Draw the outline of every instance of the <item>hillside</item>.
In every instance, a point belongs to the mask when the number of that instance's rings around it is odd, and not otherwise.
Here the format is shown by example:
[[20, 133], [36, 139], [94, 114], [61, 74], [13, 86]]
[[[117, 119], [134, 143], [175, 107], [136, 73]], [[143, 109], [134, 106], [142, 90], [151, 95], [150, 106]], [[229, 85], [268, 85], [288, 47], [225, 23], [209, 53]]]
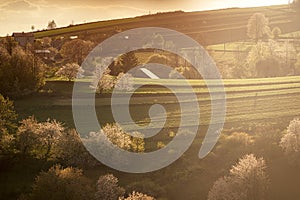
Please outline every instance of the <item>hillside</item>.
[[209, 45], [240, 40], [246, 38], [246, 26], [248, 18], [254, 13], [260, 12], [265, 14], [269, 18], [271, 28], [277, 26], [286, 33], [299, 30], [299, 25], [294, 11], [287, 5], [281, 5], [277, 6], [273, 6], [249, 8], [234, 8], [218, 10], [208, 11], [186, 12], [180, 11], [141, 16], [132, 18], [119, 19], [95, 22], [76, 25], [50, 30], [39, 31], [34, 33], [36, 38], [62, 36], [67, 37], [72, 36], [76, 36], [94, 41], [100, 42], [118, 32], [134, 28], [143, 27], [162, 27], [176, 30], [192, 37], [203, 45]]

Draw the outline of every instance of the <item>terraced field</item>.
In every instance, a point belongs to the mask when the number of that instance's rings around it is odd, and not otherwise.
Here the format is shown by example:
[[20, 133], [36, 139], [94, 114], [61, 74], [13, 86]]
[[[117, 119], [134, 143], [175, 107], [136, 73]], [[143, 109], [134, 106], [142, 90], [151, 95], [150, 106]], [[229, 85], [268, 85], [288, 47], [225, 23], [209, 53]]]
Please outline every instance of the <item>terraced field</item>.
[[[244, 123], [260, 121], [267, 121], [271, 123], [278, 123], [283, 121], [287, 121], [300, 115], [300, 77], [282, 77], [280, 78], [251, 79], [235, 80], [224, 80], [224, 84], [226, 93], [226, 117], [225, 126], [229, 126], [236, 123]], [[182, 114], [187, 116], [190, 120], [187, 126], [197, 126], [196, 122], [196, 117], [200, 118], [201, 125], [206, 125], [210, 123], [211, 111], [211, 99], [204, 81], [195, 80], [191, 80], [190, 83], [193, 87], [193, 91], [181, 86], [181, 80], [161, 80], [135, 79], [135, 84], [140, 85], [148, 84], [137, 90], [131, 99], [130, 109], [132, 117], [136, 123], [142, 126], [147, 125], [150, 120], [148, 114], [149, 108], [154, 104], [160, 104], [164, 106], [167, 112], [167, 121], [164, 127], [168, 130], [178, 127]], [[72, 113], [72, 98], [71, 100], [72, 86], [67, 82], [49, 82], [48, 87], [53, 89], [55, 85], [59, 84], [66, 89], [61, 93], [55, 91], [49, 96], [42, 95], [21, 99], [15, 101], [16, 108], [21, 118], [27, 117], [28, 115], [33, 114], [40, 120], [45, 120], [50, 117], [62, 121], [69, 127], [74, 127]], [[180, 113], [180, 104], [184, 103], [188, 105], [192, 101], [179, 102], [172, 92], [164, 87], [157, 86], [157, 84], [175, 86], [175, 92], [181, 95], [187, 96], [192, 92], [196, 93], [200, 110], [200, 116], [197, 116], [194, 112], [194, 107], [190, 107], [190, 110], [185, 113]], [[101, 95], [96, 97], [95, 101], [98, 118], [100, 123], [104, 124], [113, 121], [111, 110], [111, 103], [109, 95]], [[212, 79], [213, 91], [217, 93], [220, 91], [220, 85], [215, 84]], [[157, 113], [152, 120], [157, 121], [163, 120], [161, 114]], [[131, 124], [125, 122], [126, 126], [130, 129]], [[88, 84], [85, 79], [81, 84]], [[223, 99], [212, 99], [217, 102]], [[67, 83], [70, 86], [66, 87]]]

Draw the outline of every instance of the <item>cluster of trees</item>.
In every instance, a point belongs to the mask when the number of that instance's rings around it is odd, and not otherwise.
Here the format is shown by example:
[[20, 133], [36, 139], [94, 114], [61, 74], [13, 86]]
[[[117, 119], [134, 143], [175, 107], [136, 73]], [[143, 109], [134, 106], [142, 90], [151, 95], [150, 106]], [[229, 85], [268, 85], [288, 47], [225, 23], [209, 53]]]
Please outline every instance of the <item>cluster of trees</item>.
[[79, 200], [155, 200], [155, 198], [142, 193], [137, 192], [133, 191], [125, 196], [125, 189], [118, 184], [118, 178], [111, 174], [107, 174], [99, 177], [95, 186], [94, 187], [91, 180], [86, 177], [81, 169], [70, 167], [63, 168], [61, 165], [55, 165], [45, 172], [41, 172], [36, 178], [34, 183], [32, 187], [33, 188], [31, 194], [23, 194], [19, 199], [26, 200], [36, 200], [43, 199], [58, 200], [62, 199]]
[[[281, 29], [277, 26], [271, 27], [269, 23], [269, 19], [262, 13], [255, 13], [249, 18], [247, 26], [247, 35], [251, 41], [246, 41], [232, 44], [230, 45], [235, 46], [236, 52], [220, 56], [216, 53], [212, 52], [212, 55], [215, 59], [219, 68], [223, 78], [259, 78], [274, 77], [296, 75], [300, 75], [299, 65], [300, 59], [300, 55], [299, 50], [296, 48], [294, 39], [285, 39], [282, 35]], [[224, 45], [224, 52], [225, 50], [225, 43]]]
[[18, 96], [26, 94], [37, 91], [43, 84], [43, 75], [42, 71], [43, 67], [43, 63], [30, 51], [26, 49], [21, 48], [12, 38], [8, 37], [0, 41], [0, 93], [6, 96]]
[[[103, 58], [98, 58], [87, 60], [90, 63], [84, 66], [84, 69], [80, 67], [87, 56], [95, 46], [95, 43], [78, 38], [73, 39], [57, 37], [53, 38], [45, 37], [36, 41], [34, 45], [34, 49], [41, 49], [49, 51], [45, 57], [41, 53], [39, 56], [47, 66], [45, 71], [45, 75], [47, 78], [56, 77], [62, 77], [68, 79], [69, 81], [75, 79], [77, 74], [83, 74], [87, 76], [93, 76], [99, 64], [99, 60]], [[107, 76], [103, 78], [103, 81], [108, 83], [103, 85], [103, 91], [110, 91], [113, 85], [115, 85], [111, 79], [112, 77], [116, 77], [120, 77], [139, 65], [150, 63], [154, 63], [165, 64], [173, 67], [175, 69], [170, 74], [170, 78], [177, 78], [179, 77], [174, 77], [175, 71], [182, 75], [186, 78], [191, 79], [202, 78], [195, 69], [185, 61], [179, 58], [175, 58], [173, 54], [174, 59], [169, 59], [166, 52], [162, 53], [154, 53], [151, 55], [145, 60], [141, 59], [137, 57], [137, 52], [131, 51], [123, 54], [108, 64], [110, 70], [104, 73], [111, 76], [111, 78]], [[169, 48], [175, 48], [171, 42], [167, 41], [160, 35], [155, 35], [152, 42], [156, 44], [157, 43], [161, 46], [166, 46]], [[151, 48], [152, 43], [148, 48]], [[102, 92], [101, 89], [98, 90]]]
[[[0, 112], [4, 113], [1, 117], [0, 122], [1, 138], [1, 142], [3, 145], [1, 148], [1, 152], [13, 152], [25, 158], [29, 157], [38, 159], [42, 159], [46, 161], [58, 162], [65, 165], [79, 167], [83, 168], [96, 166], [97, 164], [96, 160], [90, 155], [83, 145], [78, 133], [73, 129], [66, 129], [61, 123], [54, 120], [48, 120], [45, 122], [39, 122], [32, 116], [21, 121], [17, 129], [16, 126], [16, 115], [13, 109], [12, 103], [8, 100], [0, 96], [1, 104], [1, 108]], [[108, 140], [120, 148], [138, 153], [140, 152], [144, 152], [145, 148], [145, 144], [139, 132], [134, 132], [136, 137], [129, 136], [126, 132], [123, 131], [119, 124], [106, 124], [101, 131], [106, 137], [101, 139]], [[90, 142], [96, 142], [93, 137]]]
[[94, 43], [90, 41], [87, 41], [80, 39], [77, 38], [66, 42], [63, 44], [60, 50], [60, 53], [64, 59], [64, 62], [67, 63], [72, 63], [74, 62], [78, 64], [79, 65], [81, 65], [86, 56], [88, 55], [93, 48], [94, 47]]
[[[149, 200], [153, 200], [154, 198], [145, 194], [130, 190], [125, 195], [125, 189], [118, 185], [118, 179], [111, 174], [100, 176], [96, 184], [84, 175], [82, 169], [90, 168], [100, 164], [95, 160], [84, 147], [78, 133], [73, 129], [66, 129], [63, 124], [55, 120], [48, 120], [44, 122], [39, 122], [32, 116], [17, 123], [16, 119], [17, 115], [14, 109], [12, 101], [0, 95], [0, 160], [10, 158], [20, 157], [23, 162], [27, 159], [37, 159], [49, 163], [55, 163], [48, 171], [43, 171], [37, 176], [29, 194], [23, 194], [20, 199], [89, 199], [101, 200], [105, 199], [118, 200], [138, 200], [142, 199]], [[144, 140], [139, 137], [133, 137], [126, 134], [118, 124], [106, 124], [101, 131], [106, 135], [105, 139], [124, 149], [139, 153], [144, 151]], [[135, 136], [142, 136], [137, 131]]]
[[[81, 167], [89, 167], [94, 166], [97, 164], [96, 160], [92, 157], [90, 155], [84, 147], [76, 131], [72, 129], [65, 129], [61, 123], [54, 120], [48, 120], [45, 122], [38, 122], [34, 117], [30, 117], [21, 121], [19, 127], [13, 131], [1, 131], [1, 143], [5, 144], [1, 150], [4, 152], [20, 156], [23, 158], [33, 158], [47, 161], [58, 162], [65, 165]], [[14, 120], [9, 123], [4, 123], [2, 130], [10, 130], [4, 127], [13, 123]], [[15, 114], [11, 111], [11, 118], [15, 120]], [[13, 128], [17, 125], [13, 124]]]
[[133, 84], [134, 84], [133, 80], [133, 76], [129, 73], [123, 74], [125, 73], [121, 72], [116, 76], [113, 76], [109, 73], [112, 71], [108, 68], [105, 69], [105, 65], [100, 65], [98, 66], [97, 66], [95, 71], [94, 74], [94, 80], [91, 87], [95, 89], [96, 91], [97, 92], [101, 94], [106, 92], [110, 92], [115, 88], [120, 91], [129, 91], [133, 90]]
[[[274, 184], [281, 185], [286, 180], [278, 179], [279, 174], [272, 174], [274, 168], [282, 169], [282, 171], [295, 168], [296, 171], [290, 172], [295, 174], [299, 167], [300, 145], [299, 141], [300, 129], [300, 120], [297, 118], [292, 120], [288, 126], [284, 131], [279, 130], [271, 125], [249, 127], [250, 133], [236, 132], [229, 135], [223, 134], [220, 139], [219, 143], [213, 151], [208, 157], [210, 163], [218, 166], [222, 165], [224, 169], [229, 169], [229, 173], [220, 172], [221, 176], [212, 185], [208, 194], [208, 200], [218, 200], [225, 199], [238, 200], [251, 199], [255, 200], [268, 199], [272, 199], [272, 192], [274, 192]], [[239, 158], [238, 162], [232, 166], [227, 164], [234, 163], [237, 158]], [[253, 154], [260, 155], [259, 158]], [[265, 160], [269, 161], [267, 166]], [[282, 173], [290, 174], [286, 171]], [[242, 127], [240, 128], [244, 129], [247, 127]]]
[[259, 42], [254, 46], [253, 46], [248, 55], [246, 62], [246, 67], [248, 67], [248, 77], [272, 77], [288, 75], [296, 75], [294, 70], [295, 60], [297, 56], [296, 50], [293, 45], [288, 42], [283, 43], [279, 43], [273, 40], [269, 40], [268, 42]]
[[[36, 57], [40, 58], [47, 66], [45, 69], [45, 76], [49, 78], [55, 77], [58, 70], [63, 67], [67, 65], [67, 64], [72, 65], [75, 63], [80, 66], [86, 57], [94, 47], [95, 44], [93, 42], [84, 40], [79, 38], [73, 38], [73, 39], [66, 37], [60, 37], [45, 37], [40, 39], [36, 39], [31, 49], [32, 52], [36, 54]], [[86, 74], [90, 75], [91, 68], [87, 68], [89, 69], [84, 69]], [[38, 49], [38, 53], [34, 52]]]
[[249, 18], [247, 28], [247, 36], [255, 43], [250, 47], [246, 48], [245, 46], [241, 46], [250, 52], [235, 57], [234, 66], [228, 76], [231, 78], [242, 78], [265, 77], [274, 77], [290, 75], [299, 75], [299, 71], [298, 66], [299, 58], [297, 58], [297, 51], [292, 42], [288, 40], [284, 42], [278, 40], [278, 38], [281, 34], [281, 31], [279, 27], [270, 28], [268, 18], [264, 14], [260, 13], [255, 13]]
[[[29, 44], [25, 47], [21, 47], [14, 39], [10, 37], [0, 40], [0, 93], [6, 96], [15, 97], [32, 93], [38, 91], [43, 86], [45, 77], [51, 77], [55, 76], [67, 78], [69, 81], [75, 78], [77, 74], [82, 74], [86, 72], [79, 66], [94, 46], [94, 43], [80, 39], [68, 40], [54, 39], [47, 37], [36, 41], [33, 45]], [[36, 53], [36, 50], [49, 51], [46, 53]], [[87, 69], [87, 75], [90, 69]]]

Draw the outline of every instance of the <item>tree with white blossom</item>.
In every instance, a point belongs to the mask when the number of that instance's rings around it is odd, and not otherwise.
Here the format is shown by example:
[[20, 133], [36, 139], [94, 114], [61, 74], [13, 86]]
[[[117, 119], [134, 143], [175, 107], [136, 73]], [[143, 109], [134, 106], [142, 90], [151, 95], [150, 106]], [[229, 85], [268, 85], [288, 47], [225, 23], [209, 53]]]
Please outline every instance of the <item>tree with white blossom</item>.
[[300, 164], [299, 160], [300, 158], [300, 120], [299, 118], [295, 118], [297, 119], [292, 120], [287, 128], [286, 134], [282, 137], [280, 142], [280, 146], [289, 158], [291, 162], [296, 164]]
[[228, 176], [222, 177], [217, 180], [209, 192], [208, 196], [208, 200], [249, 200], [247, 199], [256, 200], [260, 200], [265, 199], [267, 189], [269, 183], [268, 178], [266, 172], [266, 166], [265, 162], [263, 158], [257, 158], [252, 154], [246, 155], [240, 159], [238, 163], [231, 168]]
[[126, 198], [122, 197], [118, 199], [120, 200], [155, 200], [155, 198], [142, 193], [133, 191], [130, 195], [129, 193], [129, 196]]
[[16, 141], [17, 147], [21, 154], [24, 155], [42, 159], [53, 159], [53, 151], [56, 144], [59, 139], [62, 135], [65, 129], [61, 123], [55, 120], [48, 120], [45, 122], [38, 122], [33, 116], [26, 119], [22, 120], [17, 132], [16, 137]]
[[118, 90], [123, 91], [131, 91], [133, 90], [133, 86], [134, 82], [133, 81], [133, 77], [132, 75], [128, 73], [124, 74], [122, 71], [117, 77], [116, 80], [115, 88]]
[[270, 27], [269, 26], [269, 22], [268, 18], [266, 18], [264, 14], [260, 13], [255, 13], [249, 18], [247, 26], [247, 34], [249, 37], [257, 42], [265, 36], [270, 37], [271, 33]]
[[95, 199], [96, 200], [117, 200], [125, 194], [125, 189], [119, 186], [118, 183], [118, 178], [111, 174], [107, 174], [107, 175], [100, 176], [97, 182], [96, 188]]
[[96, 166], [98, 163], [96, 159], [87, 151], [82, 142], [79, 135], [74, 128], [69, 130], [65, 131], [58, 140], [57, 140], [53, 150], [53, 156], [54, 160], [58, 161], [62, 164], [69, 166], [71, 166], [83, 168], [87, 168]]
[[68, 79], [70, 81], [76, 78], [76, 77], [80, 77], [84, 72], [84, 70], [76, 63], [69, 63], [65, 65], [59, 69], [56, 73], [56, 75], [60, 77], [64, 77]]
[[101, 133], [103, 133], [108, 138], [110, 142], [122, 149], [127, 150], [129, 150], [131, 147], [131, 140], [130, 136], [123, 131], [121, 127], [118, 123], [114, 123], [116, 124], [107, 124], [102, 128]]
[[107, 124], [102, 127], [101, 131], [97, 132], [90, 132], [88, 136], [82, 139], [83, 142], [88, 148], [91, 152], [94, 152], [94, 155], [100, 156], [115, 163], [120, 163], [125, 164], [123, 163], [129, 162], [126, 157], [123, 156], [114, 150], [117, 148], [128, 151], [139, 153], [143, 153], [145, 149], [145, 144], [144, 139], [142, 134], [138, 132], [134, 132], [131, 134], [137, 137], [134, 137], [125, 132], [117, 122], [112, 124]]

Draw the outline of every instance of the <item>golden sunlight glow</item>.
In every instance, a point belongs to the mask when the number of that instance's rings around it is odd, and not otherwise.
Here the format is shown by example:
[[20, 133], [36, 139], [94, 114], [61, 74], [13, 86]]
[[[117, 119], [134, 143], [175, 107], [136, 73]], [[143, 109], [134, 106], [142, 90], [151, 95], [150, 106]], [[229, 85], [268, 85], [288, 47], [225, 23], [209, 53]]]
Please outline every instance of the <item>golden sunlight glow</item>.
[[[240, 7], [250, 7], [261, 6], [278, 5], [283, 4], [287, 4], [290, 2], [287, 0], [275, 0], [261, 1], [245, 0], [240, 0], [239, 2], [238, 0]], [[238, 1], [234, 1], [232, 2], [236, 2]]]
[[[205, 8], [206, 10], [213, 9], [225, 8], [236, 7], [252, 7], [265, 6], [276, 5], [289, 4], [287, 3], [294, 1], [292, 0], [276, 0], [262, 1], [244, 0], [230, 0], [226, 1], [211, 1], [207, 7]], [[199, 10], [203, 10], [203, 5], [200, 5], [199, 2], [195, 2], [193, 7]], [[199, 7], [200, 6], [202, 7]]]
[[[13, 32], [30, 31], [33, 24], [36, 29], [43, 30], [50, 19], [54, 19], [59, 27], [67, 26], [74, 22], [76, 24], [87, 22], [130, 17], [145, 15], [149, 13], [164, 12], [178, 10], [182, 10], [187, 12], [191, 11], [212, 10], [236, 7], [254, 7], [274, 5], [287, 4], [292, 0], [270, 0], [266, 1], [258, 0], [212, 0], [208, 1], [200, 0], [188, 0], [184, 1], [174, 0], [155, 1], [145, 0], [128, 0], [120, 1], [98, 0], [88, 0], [84, 1], [77, 0], [72, 1], [72, 5], [68, 5], [70, 1], [58, 0], [48, 1], [26, 0], [11, 1], [7, 0], [0, 0], [0, 9], [1, 13], [0, 18], [0, 35], [4, 36]], [[24, 2], [22, 3], [15, 3], [17, 2]]]

